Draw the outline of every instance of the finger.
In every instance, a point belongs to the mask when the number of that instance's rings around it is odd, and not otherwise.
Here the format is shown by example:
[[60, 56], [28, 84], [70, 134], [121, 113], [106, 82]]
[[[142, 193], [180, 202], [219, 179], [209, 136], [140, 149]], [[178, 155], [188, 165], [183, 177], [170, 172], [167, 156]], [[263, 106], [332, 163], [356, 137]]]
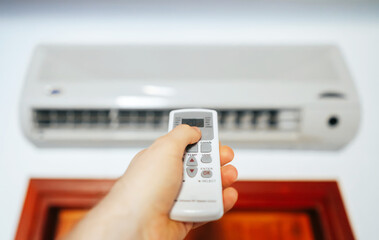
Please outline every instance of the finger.
[[194, 222], [192, 228], [193, 229], [197, 228], [209, 222]]
[[222, 166], [232, 161], [234, 157], [234, 153], [232, 149], [228, 146], [220, 146], [220, 162], [221, 166]]
[[186, 124], [182, 124], [176, 127], [166, 135], [166, 137], [172, 140], [177, 140], [179, 144], [180, 144], [185, 148], [188, 144], [192, 144], [197, 142], [200, 140], [201, 136], [201, 132], [199, 128], [197, 127], [192, 127]]
[[223, 188], [227, 188], [228, 187], [236, 181], [238, 176], [238, 172], [236, 168], [232, 165], [226, 165], [221, 168], [221, 172], [222, 184]]
[[183, 154], [185, 147], [186, 149], [187, 145], [195, 143], [199, 141], [201, 137], [201, 132], [199, 128], [195, 127], [190, 127], [189, 125], [183, 124], [176, 127], [171, 131], [167, 134], [159, 138], [153, 143], [152, 147], [154, 147], [158, 145], [160, 147], [167, 147], [171, 150], [170, 151], [174, 150], [181, 151]]
[[[237, 190], [231, 187], [229, 187], [223, 190], [224, 213], [224, 214], [227, 212], [232, 209], [232, 208], [235, 204], [238, 198], [238, 194]], [[197, 223], [193, 223], [193, 229], [197, 228], [207, 223], [208, 222], [201, 222]]]
[[146, 151], [146, 149], [144, 149], [140, 151], [133, 157], [136, 158], [137, 158], [144, 154]]
[[223, 190], [224, 213], [224, 214], [230, 210], [232, 209], [232, 208], [235, 204], [238, 198], [238, 194], [237, 190], [232, 187], [229, 187]]

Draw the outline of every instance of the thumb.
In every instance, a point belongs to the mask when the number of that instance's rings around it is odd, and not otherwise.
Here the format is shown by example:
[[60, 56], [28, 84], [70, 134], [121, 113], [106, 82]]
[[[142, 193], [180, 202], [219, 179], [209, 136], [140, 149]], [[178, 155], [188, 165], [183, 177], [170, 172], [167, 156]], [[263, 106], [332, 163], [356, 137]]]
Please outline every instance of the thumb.
[[187, 145], [195, 143], [199, 141], [201, 137], [201, 132], [199, 128], [190, 126], [185, 124], [183, 124], [178, 126], [171, 131], [167, 134], [158, 139], [154, 143], [152, 146], [159, 146], [162, 150], [162, 148], [167, 149], [171, 152], [174, 152], [183, 155], [184, 151], [187, 146]]

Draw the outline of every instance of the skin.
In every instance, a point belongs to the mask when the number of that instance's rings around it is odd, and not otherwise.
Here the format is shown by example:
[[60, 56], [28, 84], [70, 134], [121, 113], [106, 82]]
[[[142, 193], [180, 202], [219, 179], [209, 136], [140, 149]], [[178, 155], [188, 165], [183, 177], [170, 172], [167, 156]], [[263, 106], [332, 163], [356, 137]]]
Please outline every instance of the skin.
[[[67, 240], [88, 239], [98, 240], [111, 239], [184, 239], [190, 230], [206, 223], [179, 222], [169, 219], [169, 213], [180, 188], [183, 175], [182, 157], [187, 145], [195, 143], [201, 138], [201, 133], [198, 128], [185, 125], [180, 125], [167, 134], [159, 138], [148, 148], [140, 152], [134, 157], [125, 173], [118, 180], [103, 200], [88, 213], [66, 237]], [[234, 166], [226, 164], [232, 161], [234, 157], [233, 151], [229, 146], [220, 146], [221, 176], [222, 176], [224, 211], [229, 211], [237, 200], [238, 194], [236, 190], [230, 186], [237, 178], [238, 173]]]

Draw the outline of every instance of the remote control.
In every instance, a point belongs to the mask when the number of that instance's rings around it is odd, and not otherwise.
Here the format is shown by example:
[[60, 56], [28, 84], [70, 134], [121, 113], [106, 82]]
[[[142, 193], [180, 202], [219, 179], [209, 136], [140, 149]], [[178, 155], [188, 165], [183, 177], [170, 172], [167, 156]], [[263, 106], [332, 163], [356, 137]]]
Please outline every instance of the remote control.
[[200, 222], [217, 220], [223, 216], [223, 207], [222, 188], [220, 166], [219, 146], [218, 133], [218, 123], [217, 112], [213, 110], [203, 109], [184, 109], [182, 110], [175, 110], [170, 112], [169, 121], [169, 131], [181, 124], [185, 124], [198, 127], [201, 131], [202, 137], [197, 143], [187, 146], [186, 150], [183, 156], [183, 180], [181, 188], [176, 200], [170, 213], [170, 218], [174, 220], [188, 222]]

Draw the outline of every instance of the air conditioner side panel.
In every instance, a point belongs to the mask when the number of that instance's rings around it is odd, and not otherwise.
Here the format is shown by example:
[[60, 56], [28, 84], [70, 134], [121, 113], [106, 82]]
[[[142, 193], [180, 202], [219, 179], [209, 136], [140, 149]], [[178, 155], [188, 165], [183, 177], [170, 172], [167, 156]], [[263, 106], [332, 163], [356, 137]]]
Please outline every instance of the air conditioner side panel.
[[[347, 145], [354, 137], [359, 129], [360, 117], [360, 108], [358, 103], [350, 104], [339, 102], [334, 103], [325, 103], [303, 109], [302, 118], [301, 136], [299, 140], [302, 146], [301, 142], [305, 143], [311, 149], [324, 149], [337, 150]], [[329, 124], [329, 120], [334, 117], [338, 119], [338, 124], [332, 126]]]

